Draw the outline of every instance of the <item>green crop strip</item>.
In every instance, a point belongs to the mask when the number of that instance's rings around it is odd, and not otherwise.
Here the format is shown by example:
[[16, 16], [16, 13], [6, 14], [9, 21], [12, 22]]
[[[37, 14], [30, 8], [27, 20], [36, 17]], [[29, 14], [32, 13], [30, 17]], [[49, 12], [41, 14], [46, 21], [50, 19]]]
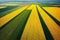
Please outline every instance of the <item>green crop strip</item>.
[[24, 11], [20, 13], [22, 14], [20, 14], [10, 21], [8, 21], [10, 22], [5, 25], [4, 24], [4, 28], [1, 29], [0, 32], [0, 40], [20, 40], [20, 38], [23, 32], [25, 25], [30, 14], [31, 10], [24, 10]]
[[0, 10], [1, 10], [0, 14], [0, 18], [4, 16], [17, 9], [19, 7], [17, 6], [13, 6], [15, 7], [10, 6], [9, 7], [1, 9]]
[[46, 39], [47, 40], [54, 40], [48, 28], [47, 27], [47, 26], [44, 21], [41, 15], [38, 10], [38, 7], [37, 10], [39, 17], [42, 27], [43, 28]]

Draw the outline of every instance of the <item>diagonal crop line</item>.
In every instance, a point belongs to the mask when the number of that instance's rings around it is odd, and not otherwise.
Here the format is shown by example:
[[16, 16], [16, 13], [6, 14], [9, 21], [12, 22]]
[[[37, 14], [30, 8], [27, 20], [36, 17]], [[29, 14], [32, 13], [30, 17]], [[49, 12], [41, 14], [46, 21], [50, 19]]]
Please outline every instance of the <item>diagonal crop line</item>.
[[23, 34], [21, 38], [21, 40], [46, 40], [45, 37], [41, 24], [39, 18], [36, 8], [36, 7], [35, 3], [32, 7], [32, 11], [26, 24]]
[[12, 19], [18, 15], [28, 7], [29, 6], [24, 6], [26, 7], [19, 8], [19, 9], [14, 11], [7, 15], [5, 15], [5, 16], [0, 18], [0, 28], [7, 23]]
[[13, 11], [18, 9], [19, 7], [14, 6], [14, 9], [13, 7], [6, 9], [7, 10], [0, 13], [0, 18], [12, 12]]
[[48, 16], [49, 14], [49, 18], [50, 16], [54, 21], [54, 22], [60, 26], [60, 21], [59, 21], [54, 17], [50, 14], [44, 9], [41, 7], [46, 13]]
[[30, 14], [31, 10], [24, 10], [24, 11], [12, 20], [6, 25], [5, 26], [0, 32], [0, 40], [19, 40], [24, 30], [25, 26], [26, 23]]
[[46, 40], [54, 40], [48, 28], [47, 27], [47, 26], [44, 21], [41, 15], [41, 12], [40, 14], [37, 6], [37, 10], [40, 20], [42, 26], [45, 34]]

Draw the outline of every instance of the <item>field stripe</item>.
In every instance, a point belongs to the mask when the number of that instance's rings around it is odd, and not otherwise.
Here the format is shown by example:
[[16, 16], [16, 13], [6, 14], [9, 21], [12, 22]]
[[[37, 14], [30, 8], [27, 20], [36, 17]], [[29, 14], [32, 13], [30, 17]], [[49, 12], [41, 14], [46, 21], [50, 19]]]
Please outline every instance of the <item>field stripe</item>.
[[8, 7], [6, 6], [0, 6], [0, 9]]
[[41, 7], [46, 13], [47, 14], [52, 18], [50, 19], [53, 19], [56, 24], [60, 26], [60, 21], [59, 21], [48, 12], [44, 9]]
[[47, 40], [54, 40], [48, 28], [47, 27], [47, 26], [44, 21], [42, 17], [43, 15], [42, 16], [43, 12], [43, 11], [37, 4], [38, 11], [37, 9], [39, 17], [41, 22], [41, 24], [43, 28], [46, 39]]
[[[15, 7], [17, 6], [9, 8], [3, 10], [3, 12], [0, 12], [0, 18], [6, 15], [19, 8], [20, 7]], [[7, 11], [4, 11], [5, 10]]]
[[32, 5], [28, 8], [26, 9], [28, 10], [32, 10], [32, 9], [34, 5]]
[[53, 16], [58, 20], [60, 21], [60, 11], [59, 13], [60, 9], [60, 8], [56, 7], [42, 7]]
[[[60, 28], [49, 16], [40, 8], [38, 8], [40, 12], [40, 14], [41, 14], [43, 19], [47, 26], [54, 39], [55, 40], [60, 40], [60, 30], [59, 32]], [[47, 34], [47, 36], [48, 36], [48, 35]], [[51, 39], [50, 38], [50, 40], [51, 40]]]
[[26, 10], [24, 11], [17, 16], [7, 24], [5, 25], [3, 29], [0, 30], [0, 40], [19, 40], [21, 36], [25, 26], [27, 20], [30, 14], [31, 10]]
[[43, 30], [41, 26], [40, 22], [36, 8], [36, 5], [33, 5], [33, 8], [29, 18], [25, 27], [24, 31], [20, 40], [46, 40], [44, 34]]
[[14, 6], [7, 6], [7, 7], [0, 9], [0, 13], [3, 12], [4, 12], [12, 8], [14, 8]]
[[12, 12], [5, 16], [0, 18], [0, 27], [1, 27], [12, 19], [19, 14], [29, 6], [24, 6], [26, 7], [19, 8], [19, 9]]

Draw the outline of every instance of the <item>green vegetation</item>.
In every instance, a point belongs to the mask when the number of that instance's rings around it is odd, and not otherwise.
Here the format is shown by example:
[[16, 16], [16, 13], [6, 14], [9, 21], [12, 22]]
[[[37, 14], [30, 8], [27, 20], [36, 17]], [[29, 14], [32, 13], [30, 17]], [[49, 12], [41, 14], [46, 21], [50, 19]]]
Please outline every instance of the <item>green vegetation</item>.
[[0, 11], [0, 17], [1, 17], [8, 14], [13, 11], [19, 8], [17, 7], [19, 6], [8, 6], [5, 8], [1, 8]]
[[25, 27], [26, 22], [30, 14], [31, 10], [26, 10], [22, 12], [17, 16], [10, 21], [5, 25], [3, 27], [0, 31], [0, 40], [19, 40], [22, 34]]

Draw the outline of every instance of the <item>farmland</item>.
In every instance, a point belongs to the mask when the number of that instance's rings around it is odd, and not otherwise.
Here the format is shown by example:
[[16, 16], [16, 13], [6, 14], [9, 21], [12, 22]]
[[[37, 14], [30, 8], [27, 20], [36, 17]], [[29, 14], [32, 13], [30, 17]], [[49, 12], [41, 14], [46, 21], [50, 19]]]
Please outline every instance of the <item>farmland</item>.
[[60, 40], [60, 5], [58, 4], [51, 4], [37, 3], [31, 3], [33, 2], [29, 3], [30, 2], [23, 4], [25, 3], [0, 3], [0, 40]]

